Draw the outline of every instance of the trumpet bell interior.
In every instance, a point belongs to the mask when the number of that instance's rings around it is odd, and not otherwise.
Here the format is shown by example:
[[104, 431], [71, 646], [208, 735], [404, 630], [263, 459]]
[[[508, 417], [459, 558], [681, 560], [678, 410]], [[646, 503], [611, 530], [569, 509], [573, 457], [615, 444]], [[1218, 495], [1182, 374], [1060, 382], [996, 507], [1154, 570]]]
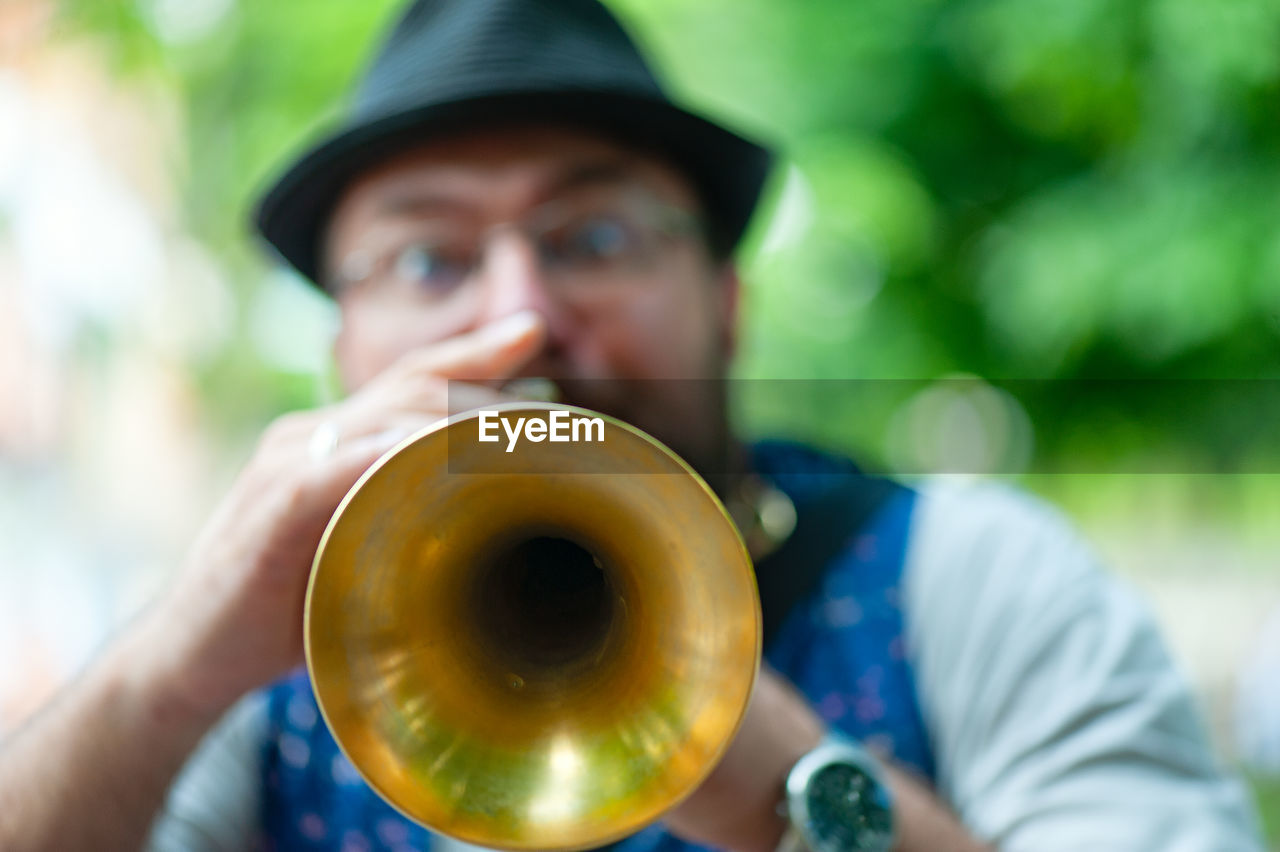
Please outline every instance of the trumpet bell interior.
[[[737, 730], [752, 689], [760, 652], [759, 606], [750, 561], [737, 530], [708, 486], [674, 454], [641, 431], [610, 418], [601, 444], [521, 441], [510, 453], [504, 443], [480, 443], [474, 412], [414, 438], [377, 463], [348, 495], [325, 532], [308, 587], [304, 631], [307, 664], [322, 714], [343, 751], [370, 785], [398, 810], [431, 829], [480, 846], [510, 849], [580, 849], [602, 845], [644, 828], [691, 792], [712, 769]], [[558, 405], [507, 406], [503, 416], [544, 415]]]

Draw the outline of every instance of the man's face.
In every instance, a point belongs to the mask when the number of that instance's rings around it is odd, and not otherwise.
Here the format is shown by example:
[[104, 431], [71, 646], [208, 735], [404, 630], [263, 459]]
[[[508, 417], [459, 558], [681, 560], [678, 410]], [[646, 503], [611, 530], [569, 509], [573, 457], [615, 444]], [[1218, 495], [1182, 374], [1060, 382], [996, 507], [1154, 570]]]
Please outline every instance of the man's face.
[[326, 269], [341, 309], [342, 325], [335, 351], [347, 389], [355, 390], [406, 352], [470, 331], [525, 309], [537, 312], [547, 325], [546, 344], [518, 375], [553, 378], [566, 401], [612, 414], [657, 434], [700, 467], [714, 465], [725, 438], [723, 402], [715, 381], [665, 382], [672, 379], [723, 379], [733, 344], [738, 282], [731, 266], [713, 261], [695, 227], [700, 215], [695, 194], [682, 176], [659, 160], [596, 137], [568, 129], [530, 127], [455, 136], [410, 151], [363, 175], [350, 187], [335, 210], [327, 244]]

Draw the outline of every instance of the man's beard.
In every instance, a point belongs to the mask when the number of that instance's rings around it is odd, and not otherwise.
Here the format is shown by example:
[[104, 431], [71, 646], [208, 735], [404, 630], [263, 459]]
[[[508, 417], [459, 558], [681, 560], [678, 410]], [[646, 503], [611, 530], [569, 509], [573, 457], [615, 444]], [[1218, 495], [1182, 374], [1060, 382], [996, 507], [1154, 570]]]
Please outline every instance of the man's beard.
[[736, 455], [728, 420], [728, 381], [722, 378], [708, 379], [562, 379], [555, 382], [560, 394], [558, 401], [612, 416], [646, 432], [670, 448], [695, 470], [718, 492], [722, 493], [735, 471]]

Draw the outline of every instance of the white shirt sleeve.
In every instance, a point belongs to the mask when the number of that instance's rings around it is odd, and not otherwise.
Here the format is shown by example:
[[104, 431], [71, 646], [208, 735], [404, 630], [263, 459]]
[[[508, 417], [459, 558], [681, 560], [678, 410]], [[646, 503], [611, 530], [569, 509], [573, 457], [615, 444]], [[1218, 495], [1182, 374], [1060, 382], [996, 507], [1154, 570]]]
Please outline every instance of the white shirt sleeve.
[[1240, 670], [1236, 710], [1236, 726], [1237, 748], [1246, 764], [1265, 774], [1280, 775], [1280, 610], [1269, 618]]
[[1216, 763], [1188, 685], [1168, 657], [1148, 611], [1125, 585], [1101, 571], [1093, 554], [1062, 518], [1036, 500], [995, 484], [941, 484], [923, 488], [909, 540], [904, 580], [904, 624], [921, 706], [936, 757], [939, 789], [967, 826], [1005, 852], [1152, 850], [1167, 852], [1243, 852], [1262, 849], [1246, 790]]
[[201, 742], [171, 786], [165, 803], [153, 823], [146, 849], [150, 852], [240, 852], [252, 848], [259, 827], [261, 796], [260, 760], [267, 727], [267, 705], [265, 692], [252, 693], [235, 705]]

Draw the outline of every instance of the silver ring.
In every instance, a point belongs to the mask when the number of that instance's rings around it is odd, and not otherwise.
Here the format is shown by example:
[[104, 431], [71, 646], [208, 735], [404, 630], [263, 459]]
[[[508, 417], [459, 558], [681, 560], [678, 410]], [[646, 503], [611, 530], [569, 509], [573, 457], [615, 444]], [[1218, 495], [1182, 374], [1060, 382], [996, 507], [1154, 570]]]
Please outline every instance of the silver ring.
[[340, 432], [337, 424], [332, 421], [325, 421], [315, 428], [308, 441], [307, 448], [308, 457], [314, 462], [319, 463], [327, 460], [333, 455], [337, 448], [340, 437]]

